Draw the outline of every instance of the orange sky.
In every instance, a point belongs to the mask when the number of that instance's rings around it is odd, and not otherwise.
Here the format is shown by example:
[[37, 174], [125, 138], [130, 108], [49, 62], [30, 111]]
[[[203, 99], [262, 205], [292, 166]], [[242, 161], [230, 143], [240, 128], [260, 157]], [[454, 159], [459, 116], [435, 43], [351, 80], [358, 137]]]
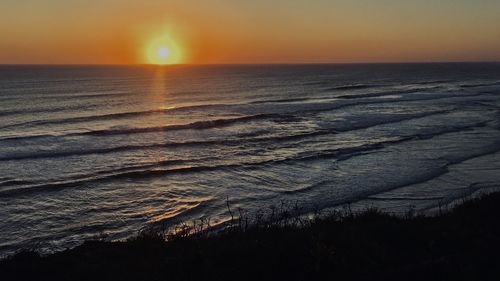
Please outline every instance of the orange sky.
[[402, 0], [320, 0], [305, 1], [294, 0], [256, 1], [215, 0], [179, 1], [143, 0], [72, 1], [52, 0], [3, 0], [0, 5], [0, 63], [85, 64], [114, 64], [145, 63], [145, 50], [148, 43], [156, 37], [167, 34], [182, 46], [185, 53], [183, 63], [314, 63], [438, 61], [500, 61], [500, 0], [422, 0], [418, 1]]

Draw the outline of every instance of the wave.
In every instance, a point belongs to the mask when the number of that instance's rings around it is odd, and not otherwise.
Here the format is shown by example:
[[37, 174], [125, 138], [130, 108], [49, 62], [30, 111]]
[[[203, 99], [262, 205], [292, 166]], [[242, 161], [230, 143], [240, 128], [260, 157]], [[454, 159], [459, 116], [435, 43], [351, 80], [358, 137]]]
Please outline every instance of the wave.
[[[102, 171], [90, 176], [76, 179], [62, 180], [54, 183], [23, 186], [15, 186], [14, 188], [6, 189], [0, 191], [0, 197], [6, 197], [38, 191], [54, 190], [85, 185], [92, 183], [110, 181], [120, 179], [140, 179], [160, 177], [182, 173], [203, 172], [228, 169], [236, 169], [260, 167], [265, 165], [292, 162], [299, 162], [323, 159], [337, 159], [337, 161], [344, 161], [353, 157], [368, 153], [372, 153], [387, 146], [415, 140], [420, 140], [433, 138], [441, 135], [473, 129], [478, 127], [485, 126], [487, 122], [481, 122], [467, 126], [449, 128], [435, 132], [424, 134], [419, 134], [376, 143], [362, 145], [355, 147], [300, 153], [294, 156], [262, 161], [230, 163], [216, 165], [184, 166], [185, 160], [169, 160], [157, 163], [142, 166], [122, 168], [117, 170], [107, 171]], [[493, 152], [500, 151], [500, 145], [493, 146]], [[456, 163], [465, 159], [456, 159], [448, 163]]]
[[279, 103], [294, 102], [305, 101], [318, 99], [320, 98], [288, 98], [284, 99], [277, 99], [263, 100], [250, 102], [249, 104], [257, 104], [274, 103]]
[[[207, 104], [186, 106], [138, 111], [112, 113], [108, 114], [87, 116], [81, 116], [69, 118], [64, 118], [44, 120], [37, 120], [12, 124], [0, 127], [1, 129], [14, 128], [20, 126], [30, 126], [79, 123], [97, 121], [102, 121], [120, 119], [171, 113], [199, 110], [217, 109], [234, 106], [243, 106], [251, 104], [280, 103], [321, 100], [330, 99], [333, 101], [336, 99], [351, 100], [367, 98], [373, 98], [403, 94], [415, 93], [427, 90], [434, 90], [440, 88], [440, 86], [401, 90], [395, 90], [372, 93], [359, 94], [355, 95], [345, 95], [330, 97], [291, 98], [256, 101], [245, 103], [233, 103]], [[21, 110], [0, 112], [0, 116], [14, 114], [30, 113], [53, 112], [69, 108], [51, 108], [32, 111]], [[435, 97], [436, 99], [454, 96], [459, 97], [466, 97], [470, 95], [444, 95], [441, 97]], [[337, 106], [334, 106], [325, 110], [337, 109]], [[375, 103], [387, 102], [389, 101], [375, 101]], [[355, 105], [357, 104], [348, 104], [345, 106]], [[480, 93], [483, 94], [493, 94], [491, 93]], [[408, 101], [403, 99], [400, 101]], [[434, 99], [429, 97], [429, 100]], [[423, 98], [421, 100], [427, 100]], [[316, 111], [314, 109], [310, 111]]]
[[461, 84], [460, 87], [465, 88], [483, 87], [489, 86], [493, 86], [500, 85], [500, 81], [496, 81], [496, 82], [485, 83], [467, 84]]
[[136, 94], [129, 92], [112, 92], [108, 93], [104, 92], [105, 93], [85, 93], [61, 94], [39, 95], [41, 94], [35, 95], [23, 95], [15, 94], [0, 96], [0, 100], [24, 100], [28, 99], [47, 100], [56, 100], [60, 101], [65, 100], [84, 99], [101, 98], [117, 97], [136, 96]]
[[436, 84], [451, 83], [455, 81], [451, 80], [430, 80], [428, 81], [421, 81], [413, 83], [414, 84], [421, 85]]
[[436, 86], [432, 87], [418, 88], [403, 90], [398, 90], [379, 92], [362, 94], [358, 94], [346, 95], [338, 96], [335, 98], [346, 99], [369, 98], [374, 97], [381, 97], [393, 95], [403, 94], [416, 93], [421, 92], [427, 90], [433, 90], [441, 88], [440, 86]]
[[308, 184], [300, 188], [277, 191], [284, 194], [290, 194], [303, 193], [308, 192], [328, 183], [330, 181], [324, 180], [311, 184]]
[[[50, 189], [55, 190], [68, 187], [78, 186], [91, 183], [104, 181], [116, 178], [120, 178], [128, 174], [140, 173], [147, 171], [155, 171], [152, 169], [157, 169], [163, 167], [176, 166], [185, 164], [186, 160], [179, 159], [175, 160], [167, 160], [154, 163], [126, 167], [110, 170], [97, 171], [90, 175], [75, 176], [49, 183], [41, 183], [26, 185], [8, 184], [4, 185], [12, 188], [8, 189], [0, 190], [0, 197], [16, 194], [21, 194], [25, 192]], [[180, 170], [186, 169], [185, 168], [177, 168]], [[203, 160], [202, 158], [197, 160]], [[176, 168], [172, 168], [174, 171]]]
[[[35, 126], [40, 125], [63, 124], [83, 123], [84, 122], [100, 121], [120, 119], [153, 115], [171, 113], [179, 111], [187, 111], [195, 109], [204, 109], [222, 107], [232, 105], [230, 104], [209, 104], [207, 105], [183, 106], [183, 107], [155, 109], [140, 111], [122, 112], [105, 114], [101, 115], [83, 116], [73, 117], [69, 118], [65, 118], [42, 120], [38, 120], [18, 123], [0, 127], [4, 129], [7, 128], [22, 126]], [[13, 111], [9, 113], [19, 114], [27, 112], [25, 111]], [[32, 111], [28, 112], [32, 114]], [[2, 114], [0, 111], [0, 116]]]
[[[218, 170], [232, 168], [241, 168], [294, 161], [304, 161], [326, 157], [331, 158], [338, 155], [348, 153], [353, 153], [381, 147], [384, 145], [379, 143], [376, 145], [365, 145], [354, 148], [317, 152], [310, 156], [299, 155], [292, 157], [270, 160], [240, 163], [213, 165], [189, 166], [184, 166], [162, 169], [158, 167], [182, 164], [184, 160], [165, 161], [158, 163], [134, 167], [121, 168], [117, 170], [107, 171], [101, 171], [89, 176], [75, 179], [61, 180], [53, 183], [32, 185], [28, 186], [22, 186], [0, 191], [0, 197], [5, 197], [20, 194], [28, 192], [50, 190], [57, 190], [63, 188], [79, 186], [85, 184], [122, 179], [139, 179], [150, 178], [175, 174], [180, 173], [185, 173]], [[386, 143], [392, 143], [395, 141], [385, 142]], [[345, 155], [343, 159], [347, 159]]]
[[[500, 141], [478, 152], [463, 156], [456, 160], [450, 161], [424, 174], [415, 175], [415, 177], [404, 179], [404, 181], [399, 183], [386, 185], [373, 189], [366, 190], [361, 190], [350, 196], [342, 198], [333, 198], [335, 199], [323, 202], [315, 202], [312, 204], [305, 203], [299, 215], [307, 214], [315, 210], [331, 208], [336, 208], [346, 204], [350, 204], [368, 199], [371, 200], [403, 200], [407, 201], [416, 200], [441, 200], [445, 197], [440, 196], [418, 197], [390, 197], [378, 196], [384, 193], [393, 190], [416, 184], [424, 183], [440, 177], [446, 174], [450, 171], [450, 166], [456, 165], [469, 160], [491, 154], [500, 152]], [[296, 189], [292, 190], [276, 191], [283, 194], [292, 194], [308, 192], [331, 182], [324, 180]], [[478, 186], [473, 188], [467, 188], [468, 191], [472, 190], [474, 191], [482, 188]], [[434, 135], [436, 136], [449, 133], [445, 131]], [[429, 133], [424, 137], [430, 137]], [[497, 188], [498, 184], [492, 186]], [[402, 139], [400, 142], [407, 141]], [[473, 129], [472, 125], [469, 129]], [[475, 186], [474, 182], [471, 186]]]
[[93, 109], [95, 106], [95, 104], [85, 104], [87, 105], [80, 104], [76, 104], [78, 105], [67, 106], [69, 105], [54, 107], [46, 108], [26, 109], [18, 110], [14, 110], [0, 111], [0, 116], [7, 116], [25, 114], [51, 113], [56, 112], [72, 110], [82, 110]]
[[8, 178], [10, 179], [4, 178], [6, 179], [0, 179], [0, 187], [15, 185], [30, 184], [34, 183], [31, 181], [22, 180], [12, 179]]
[[[495, 94], [490, 92], [479, 92], [481, 93], [463, 94], [441, 94], [433, 96], [416, 96], [402, 97], [398, 99], [375, 100], [371, 100], [364, 102], [357, 102], [341, 104], [337, 104], [337, 106], [330, 107], [326, 108], [316, 109], [312, 109], [303, 112], [307, 112], [328, 111], [347, 107], [354, 106], [376, 104], [384, 104], [406, 102], [415, 102], [430, 101], [446, 99], [453, 98], [467, 98]], [[395, 93], [390, 94], [384, 93], [380, 97], [386, 96], [385, 95], [391, 96]]]
[[444, 196], [440, 196], [420, 197], [406, 197], [402, 196], [396, 197], [388, 197], [374, 196], [370, 196], [366, 198], [370, 200], [385, 201], [401, 201], [419, 201], [436, 200], [440, 200], [444, 198]]
[[[79, 122], [81, 117], [83, 120], [88, 119], [89, 121], [100, 120], [101, 117], [105, 120], [111, 118], [119, 118], [128, 117], [139, 116], [162, 113], [168, 113], [180, 111], [187, 111], [195, 109], [201, 109], [216, 108], [233, 105], [244, 105], [242, 104], [202, 104], [200, 105], [196, 105], [175, 107], [171, 108], [160, 109], [156, 109], [141, 111], [128, 112], [114, 113], [102, 115], [68, 118], [69, 120], [73, 119]], [[78, 105], [68, 106], [67, 105], [63, 106], [46, 108], [29, 109], [4, 111], [0, 111], [0, 116], [6, 116], [22, 114], [44, 113], [48, 113], [71, 110], [82, 110], [94, 108], [97, 104], [89, 104], [85, 105], [79, 104]], [[63, 122], [63, 119], [56, 119], [55, 121]]]
[[[389, 191], [394, 190], [408, 186], [427, 182], [442, 176], [448, 173], [451, 166], [459, 164], [472, 159], [500, 152], [500, 141], [486, 147], [481, 151], [474, 153], [462, 156], [455, 159], [448, 160], [444, 159], [448, 162], [438, 169], [427, 175], [422, 176], [409, 181], [405, 183], [394, 186], [388, 186], [383, 189], [374, 191], [370, 191], [366, 192], [363, 196], [359, 196], [356, 201], [359, 201], [365, 199], [372, 199], [372, 197]], [[410, 199], [413, 200], [432, 200], [431, 199], [420, 199]], [[408, 200], [405, 198], [401, 200]], [[392, 200], [398, 200], [397, 198]], [[385, 198], [380, 200], [386, 200]]]
[[385, 85], [369, 84], [352, 84], [348, 85], [344, 85], [332, 87], [323, 90], [326, 91], [345, 90], [351, 90], [364, 89], [378, 87], [383, 86]]
[[435, 86], [431, 87], [424, 87], [402, 90], [393, 90], [378, 92], [369, 93], [361, 94], [355, 94], [335, 96], [323, 96], [317, 97], [297, 98], [277, 99], [257, 101], [252, 102], [249, 104], [277, 103], [296, 102], [305, 101], [309, 101], [331, 99], [353, 99], [362, 98], [381, 97], [394, 95], [398, 94], [402, 94], [415, 93], [425, 91], [434, 90], [442, 88], [442, 86]]
[[404, 137], [394, 138], [396, 139], [381, 142], [363, 145], [358, 147], [341, 149], [322, 151], [317, 152], [310, 155], [300, 156], [295, 159], [297, 160], [303, 161], [310, 160], [320, 159], [327, 158], [335, 158], [339, 160], [346, 160], [355, 156], [366, 153], [366, 152], [381, 149], [388, 145], [392, 145], [410, 141], [431, 139], [437, 136], [464, 131], [487, 126], [488, 120], [483, 122], [479, 122], [471, 125], [459, 127], [452, 127], [444, 129], [439, 131], [427, 133], [423, 133]]
[[72, 135], [92, 135], [96, 136], [109, 135], [120, 135], [124, 134], [145, 133], [153, 132], [170, 131], [176, 130], [195, 129], [204, 129], [218, 127], [222, 127], [241, 122], [245, 122], [255, 120], [277, 117], [283, 116], [279, 114], [258, 114], [256, 115], [251, 115], [242, 117], [234, 118], [222, 119], [218, 119], [206, 121], [199, 121], [186, 124], [175, 125], [159, 126], [155, 127], [133, 128], [102, 130], [98, 130], [80, 133], [76, 133]]
[[[206, 171], [242, 166], [246, 164], [229, 164], [225, 165], [205, 166], [191, 166], [179, 167], [168, 169], [151, 169], [120, 172], [112, 171], [104, 171], [99, 174], [77, 179], [72, 179], [62, 180], [51, 183], [44, 183], [26, 186], [16, 186], [13, 188], [0, 190], [0, 197], [6, 197], [40, 191], [44, 191], [49, 190], [53, 191], [71, 187], [75, 187], [85, 185], [92, 183], [103, 182], [121, 179], [142, 179], [154, 177], [170, 175], [178, 173], [184, 173]], [[141, 168], [147, 168], [159, 166], [159, 164], [147, 165]]]
[[[83, 136], [87, 135], [96, 136], [117, 135], [141, 133], [160, 132], [174, 130], [197, 129], [204, 129], [227, 126], [241, 122], [245, 122], [253, 120], [272, 118], [291, 118], [295, 115], [310, 113], [330, 111], [352, 106], [356, 106], [366, 104], [379, 104], [399, 102], [413, 102], [437, 100], [452, 98], [467, 98], [495, 94], [490, 92], [481, 92], [469, 94], [440, 94], [436, 96], [411, 97], [403, 97], [398, 99], [382, 100], [371, 100], [362, 102], [332, 103], [325, 103], [313, 104], [308, 108], [292, 111], [285, 113], [265, 113], [240, 117], [236, 118], [218, 119], [207, 121], [201, 121], [185, 124], [150, 127], [139, 128], [109, 129], [81, 132], [58, 135], [38, 135], [5, 137], [0, 139], [2, 141], [6, 141], [50, 137]], [[152, 112], [162, 111], [163, 112], [171, 110], [181, 110], [201, 107], [214, 106], [230, 106], [228, 105], [216, 104], [218, 105], [206, 105], [194, 106], [170, 109], [165, 109], [146, 111], [146, 114], [153, 114]], [[144, 112], [132, 112], [128, 113], [123, 113], [123, 115], [132, 114], [144, 114]], [[383, 96], [388, 94], [386, 93], [380, 95]]]
[[341, 132], [363, 129], [385, 124], [396, 123], [409, 120], [451, 113], [453, 111], [447, 110], [436, 111], [407, 115], [403, 115], [390, 119], [383, 120], [379, 122], [360, 124], [356, 126], [352, 126], [348, 129], [333, 128], [308, 132], [300, 134], [280, 136], [260, 137], [246, 138], [241, 134], [238, 138], [230, 139], [220, 139], [201, 141], [171, 142], [159, 143], [147, 145], [129, 145], [113, 147], [84, 150], [62, 151], [59, 152], [33, 153], [0, 157], [0, 161], [11, 161], [32, 159], [55, 158], [73, 156], [80, 156], [94, 154], [104, 154], [129, 151], [173, 147], [184, 147], [201, 146], [218, 145], [231, 146], [245, 144], [265, 142], [282, 142], [324, 135], [335, 134]]
[[[367, 199], [376, 200], [439, 200], [443, 197], [432, 197], [410, 198], [403, 197], [399, 198], [395, 197], [391, 198], [381, 197], [376, 196], [387, 192], [408, 186], [427, 182], [440, 177], [448, 173], [451, 166], [456, 165], [469, 160], [491, 154], [500, 152], [500, 142], [499, 142], [487, 147], [481, 151], [472, 154], [466, 155], [452, 161], [450, 161], [443, 165], [427, 173], [408, 179], [403, 182], [397, 184], [384, 186], [376, 189], [366, 190], [359, 193], [354, 197], [335, 200], [334, 202], [326, 202], [322, 204], [315, 204], [314, 209], [320, 208], [320, 209], [337, 207], [348, 203], [350, 204]], [[298, 192], [302, 192], [299, 189]]]
[[216, 145], [235, 146], [247, 143], [270, 142], [287, 141], [335, 133], [335, 131], [331, 130], [317, 131], [294, 135], [267, 137], [245, 138], [225, 139], [221, 139], [202, 141], [171, 142], [151, 144], [149, 145], [129, 145], [105, 148], [100, 148], [85, 150], [78, 150], [55, 152], [21, 154], [8, 156], [4, 157], [0, 157], [0, 161], [12, 161], [33, 159], [56, 158], [72, 156], [79, 156], [95, 154], [105, 154], [129, 151], [153, 149], [158, 148], [188, 147]]
[[52, 119], [46, 120], [38, 120], [19, 123], [14, 124], [1, 127], [3, 129], [12, 127], [25, 126], [49, 125], [54, 124], [68, 124], [88, 122], [97, 121], [111, 120], [139, 116], [144, 116], [151, 115], [159, 113], [166, 113], [169, 109], [155, 109], [153, 110], [141, 111], [129, 112], [125, 112], [106, 114], [102, 115], [86, 116], [67, 118]]

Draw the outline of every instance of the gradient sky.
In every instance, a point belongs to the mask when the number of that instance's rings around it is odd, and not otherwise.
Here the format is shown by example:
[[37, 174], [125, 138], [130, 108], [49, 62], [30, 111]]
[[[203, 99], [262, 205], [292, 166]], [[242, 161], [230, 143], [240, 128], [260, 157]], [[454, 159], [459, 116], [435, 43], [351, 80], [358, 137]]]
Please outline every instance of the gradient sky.
[[186, 53], [186, 63], [312, 63], [385, 62], [464, 61], [500, 61], [500, 0], [494, 0], [273, 0], [183, 0], [72, 0], [2, 0], [0, 4], [0, 63], [99, 64], [144, 63], [145, 43], [166, 32], [182, 45]]

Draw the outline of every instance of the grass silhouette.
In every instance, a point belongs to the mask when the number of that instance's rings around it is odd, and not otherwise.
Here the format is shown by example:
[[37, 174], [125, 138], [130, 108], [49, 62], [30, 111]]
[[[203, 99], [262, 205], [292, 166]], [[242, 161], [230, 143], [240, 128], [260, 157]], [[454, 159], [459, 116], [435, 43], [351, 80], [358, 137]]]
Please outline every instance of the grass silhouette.
[[371, 209], [357, 214], [350, 212], [335, 212], [306, 220], [294, 215], [294, 208], [282, 208], [265, 217], [257, 216], [251, 219], [242, 212], [238, 213], [228, 207], [233, 219], [226, 229], [215, 234], [209, 232], [210, 223], [206, 221], [191, 225], [183, 225], [173, 232], [154, 230], [144, 232], [132, 239], [122, 242], [89, 241], [76, 248], [42, 257], [31, 251], [25, 251], [0, 262], [0, 280], [499, 280], [500, 270], [500, 193], [494, 193], [480, 198], [468, 200], [451, 210], [432, 217], [414, 216], [397, 217]]

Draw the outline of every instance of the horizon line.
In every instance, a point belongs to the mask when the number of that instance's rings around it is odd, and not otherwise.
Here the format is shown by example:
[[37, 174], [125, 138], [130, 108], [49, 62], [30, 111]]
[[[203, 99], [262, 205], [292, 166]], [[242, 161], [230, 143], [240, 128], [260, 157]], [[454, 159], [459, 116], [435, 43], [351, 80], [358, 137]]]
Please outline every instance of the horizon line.
[[249, 65], [247, 66], [258, 65], [359, 65], [382, 64], [447, 64], [470, 63], [491, 63], [493, 64], [500, 63], [500, 60], [490, 60], [460, 61], [418, 61], [386, 62], [382, 61], [366, 62], [289, 62], [279, 62], [257, 63], [191, 63], [169, 64], [159, 64], [137, 63], [0, 63], [0, 66], [154, 66], [158, 67], [179, 66], [239, 66]]

